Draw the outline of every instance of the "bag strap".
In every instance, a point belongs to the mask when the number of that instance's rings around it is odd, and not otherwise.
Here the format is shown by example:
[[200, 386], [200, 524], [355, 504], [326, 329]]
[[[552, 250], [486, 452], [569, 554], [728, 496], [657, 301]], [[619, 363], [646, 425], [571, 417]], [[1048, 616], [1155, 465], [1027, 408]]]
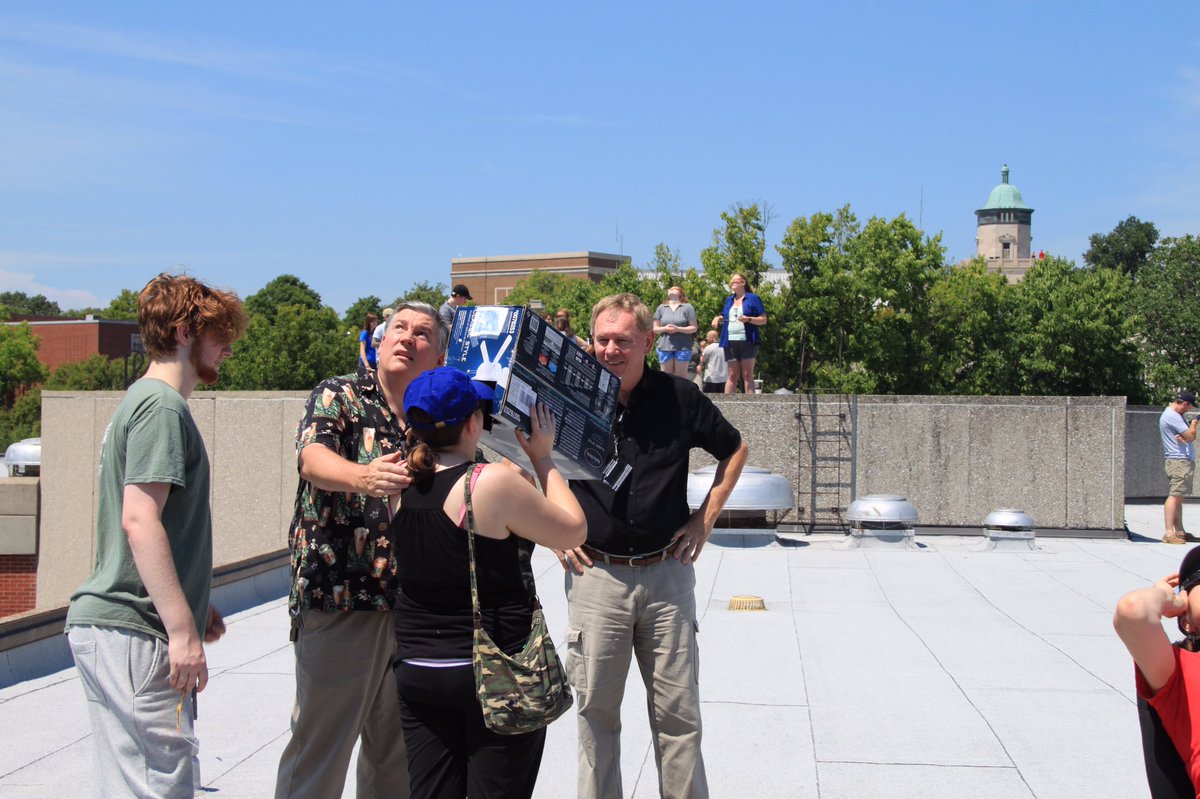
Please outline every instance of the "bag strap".
[[[464, 514], [467, 524], [470, 582], [471, 586], [473, 622], [475, 629], [481, 629], [481, 615], [477, 582], [474, 540], [476, 535], [471, 493], [485, 464], [476, 464], [469, 480], [464, 480]], [[518, 564], [522, 574], [522, 578], [530, 597], [532, 609], [536, 611], [543, 609], [534, 587], [535, 583], [530, 557], [518, 546], [517, 551]]]
[[464, 513], [467, 523], [467, 534], [468, 542], [470, 582], [472, 602], [473, 625], [476, 632], [482, 628], [480, 606], [476, 572], [474, 540], [475, 536], [475, 527], [471, 496], [471, 491], [484, 464], [476, 464], [469, 479], [464, 479]]
[[[470, 487], [473, 491], [483, 468], [487, 464], [481, 463], [477, 463], [473, 468], [470, 479]], [[461, 528], [467, 516], [468, 507], [465, 501], [457, 525]]]

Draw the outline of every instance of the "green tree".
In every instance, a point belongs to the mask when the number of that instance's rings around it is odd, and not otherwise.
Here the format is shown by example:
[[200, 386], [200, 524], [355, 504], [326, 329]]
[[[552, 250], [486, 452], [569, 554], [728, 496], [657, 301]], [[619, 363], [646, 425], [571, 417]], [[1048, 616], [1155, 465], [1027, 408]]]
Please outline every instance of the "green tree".
[[833, 213], [821, 212], [791, 222], [778, 248], [788, 280], [768, 306], [769, 324], [759, 353], [764, 380], [792, 387], [866, 393], [926, 393], [935, 384], [936, 364], [931, 338], [933, 327], [931, 308], [933, 289], [946, 274], [940, 236], [927, 237], [903, 214], [891, 220], [873, 218], [861, 226], [848, 205]]
[[1139, 317], [1140, 338], [1150, 398], [1157, 402], [1165, 402], [1177, 390], [1183, 388], [1200, 389], [1200, 283], [1196, 280], [1200, 272], [1200, 238], [1189, 236], [1164, 239], [1151, 255], [1147, 264], [1138, 271], [1132, 301]]
[[863, 358], [875, 292], [856, 265], [850, 248], [862, 228], [848, 205], [833, 213], [819, 212], [792, 220], [777, 248], [788, 280], [779, 297], [784, 312], [769, 316], [759, 370], [765, 373], [764, 380], [791, 387], [864, 393], [875, 390], [874, 378], [867, 373]]
[[760, 207], [756, 202], [748, 205], [739, 203], [721, 214], [723, 226], [713, 230], [713, 244], [701, 252], [701, 261], [706, 277], [720, 285], [726, 285], [732, 274], [737, 273], [745, 276], [750, 286], [760, 286], [762, 275], [769, 267], [765, 259], [765, 233], [772, 219], [769, 207]]
[[1019, 367], [1020, 394], [1062, 396], [1124, 395], [1137, 402], [1144, 394], [1136, 335], [1136, 320], [1130, 305], [1132, 281], [1125, 273], [1110, 269], [1076, 269], [1070, 261], [1054, 257], [1037, 261], [1017, 286], [1013, 331], [1013, 348]]
[[26, 391], [16, 398], [11, 407], [0, 407], [0, 454], [9, 446], [15, 442], [40, 435], [41, 390], [37, 387]]
[[943, 255], [940, 236], [927, 237], [902, 213], [891, 221], [873, 217], [851, 242], [850, 256], [869, 292], [871, 311], [863, 327], [865, 334], [858, 343], [864, 368], [872, 376], [876, 392], [892, 394], [923, 394], [930, 390], [935, 369], [930, 346], [930, 290], [944, 273]]
[[1135, 279], [1139, 271], [1148, 261], [1158, 240], [1159, 232], [1153, 223], [1143, 221], [1132, 215], [1120, 222], [1109, 234], [1092, 234], [1089, 238], [1090, 247], [1083, 257], [1085, 262], [1090, 266], [1117, 269]]
[[310, 390], [326, 377], [355, 372], [358, 347], [357, 338], [345, 334], [336, 312], [328, 307], [314, 308], [296, 305], [279, 307], [274, 320], [262, 315], [253, 316], [246, 334], [232, 346], [234, 355], [221, 366], [218, 388], [233, 390]]
[[394, 308], [402, 302], [410, 301], [423, 302], [435, 308], [439, 308], [449, 297], [449, 287], [443, 283], [432, 284], [426, 281], [422, 281], [415, 284], [405, 293], [396, 298], [390, 306]]
[[45, 316], [58, 317], [62, 316], [62, 312], [58, 304], [50, 300], [41, 294], [31, 296], [19, 291], [0, 292], [0, 306], [5, 306], [10, 314]]
[[930, 340], [933, 357], [930, 391], [937, 394], [973, 395], [1009, 395], [1018, 393], [1019, 386], [1016, 355], [1013, 350], [1015, 290], [999, 272], [989, 273], [983, 260], [978, 258], [966, 265], [950, 269], [930, 290], [930, 315], [932, 322]]
[[62, 364], [50, 374], [42, 387], [51, 390], [101, 391], [108, 390], [123, 390], [125, 386], [125, 364], [123, 360], [109, 358], [101, 354], [96, 354], [85, 360]]
[[363, 329], [366, 315], [371, 312], [379, 319], [382, 307], [380, 298], [375, 295], [369, 295], [358, 299], [347, 309], [341, 320], [345, 329], [353, 328], [359, 330]]
[[598, 283], [583, 279], [537, 270], [517, 284], [505, 300], [505, 304], [512, 305], [540, 304], [544, 312], [552, 313], [559, 308], [566, 308], [571, 314], [572, 325], [576, 334], [585, 338], [589, 337], [591, 311], [597, 301], [607, 295], [627, 292], [634, 293], [654, 309], [663, 297], [658, 292], [656, 279], [647, 277], [626, 261]]
[[138, 298], [139, 293], [130, 289], [122, 289], [118, 295], [112, 300], [107, 308], [99, 314], [105, 319], [137, 321]]
[[246, 298], [245, 306], [249, 315], [262, 317], [269, 321], [274, 321], [279, 309], [286, 306], [297, 306], [315, 311], [322, 307], [321, 296], [295, 275], [283, 274], [269, 281], [262, 289]]
[[588, 280], [537, 270], [527, 278], [519, 282], [505, 300], [505, 304], [514, 305], [540, 304], [542, 313], [553, 313], [559, 308], [566, 308], [570, 313], [573, 328], [578, 335], [586, 336], [589, 329], [591, 308], [603, 294], [600, 284]]
[[48, 370], [37, 359], [37, 352], [40, 341], [26, 322], [18, 325], [0, 325], [0, 407], [7, 409], [12, 407], [13, 403], [21, 389], [33, 386], [45, 380]]
[[88, 306], [86, 307], [68, 309], [63, 312], [63, 317], [73, 319], [81, 319], [85, 318], [89, 315], [100, 318], [106, 318], [107, 307], [103, 308], [95, 306]]

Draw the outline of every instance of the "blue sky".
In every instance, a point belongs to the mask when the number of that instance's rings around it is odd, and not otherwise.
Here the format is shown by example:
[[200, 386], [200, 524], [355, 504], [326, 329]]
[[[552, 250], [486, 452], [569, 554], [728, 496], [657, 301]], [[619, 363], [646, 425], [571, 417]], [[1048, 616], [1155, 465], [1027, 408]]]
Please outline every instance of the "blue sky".
[[453, 257], [586, 250], [625, 253], [641, 266], [663, 241], [696, 266], [722, 211], [738, 202], [768, 202], [775, 216], [767, 237], [773, 246], [793, 218], [850, 204], [861, 219], [905, 213], [942, 237], [952, 259], [974, 255], [974, 216], [1007, 163], [1033, 214], [1034, 247], [1079, 261], [1090, 233], [1105, 232], [1131, 213], [1156, 224], [1165, 236], [1200, 232], [1200, 8], [1198, 3], [929, 2], [521, 4], [42, 2], [13, 0], [0, 6], [0, 289], [46, 294], [66, 308], [105, 303], [122, 288], [139, 288], [156, 272], [177, 267], [246, 296], [280, 273], [298, 274], [339, 311], [366, 293], [389, 299], [419, 280], [447, 282]]

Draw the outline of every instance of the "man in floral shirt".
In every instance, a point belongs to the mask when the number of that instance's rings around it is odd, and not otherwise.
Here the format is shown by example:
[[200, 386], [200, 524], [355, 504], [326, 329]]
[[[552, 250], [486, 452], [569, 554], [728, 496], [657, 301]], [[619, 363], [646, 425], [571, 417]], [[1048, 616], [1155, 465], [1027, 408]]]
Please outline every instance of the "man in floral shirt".
[[275, 798], [341, 796], [354, 744], [363, 738], [357, 766], [358, 798], [409, 796], [407, 763], [392, 667], [394, 644], [391, 609], [396, 588], [396, 560], [387, 534], [389, 518], [386, 497], [400, 492], [410, 481], [402, 462], [406, 454], [402, 397], [413, 377], [443, 363], [448, 332], [431, 305], [403, 302], [394, 313], [378, 352], [377, 372], [333, 377], [319, 384], [308, 399], [297, 442], [300, 478], [294, 519], [289, 531], [293, 578], [290, 600], [295, 644], [297, 695], [292, 717], [292, 736], [280, 760]]

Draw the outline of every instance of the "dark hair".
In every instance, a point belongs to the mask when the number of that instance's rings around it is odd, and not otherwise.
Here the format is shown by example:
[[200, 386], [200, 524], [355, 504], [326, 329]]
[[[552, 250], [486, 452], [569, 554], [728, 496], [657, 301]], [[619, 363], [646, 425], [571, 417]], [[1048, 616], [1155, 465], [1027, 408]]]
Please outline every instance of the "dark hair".
[[[410, 448], [407, 460], [407, 465], [414, 483], [421, 483], [433, 477], [438, 461], [438, 451], [452, 447], [459, 443], [466, 424], [466, 419], [462, 423], [450, 427], [423, 429], [419, 432], [413, 428], [409, 429], [408, 437]], [[412, 408], [409, 414], [409, 421], [424, 425], [431, 425], [437, 421], [427, 413], [419, 408]]]
[[364, 330], [369, 334], [373, 333], [377, 325], [377, 316], [373, 313], [367, 313], [365, 317]]

